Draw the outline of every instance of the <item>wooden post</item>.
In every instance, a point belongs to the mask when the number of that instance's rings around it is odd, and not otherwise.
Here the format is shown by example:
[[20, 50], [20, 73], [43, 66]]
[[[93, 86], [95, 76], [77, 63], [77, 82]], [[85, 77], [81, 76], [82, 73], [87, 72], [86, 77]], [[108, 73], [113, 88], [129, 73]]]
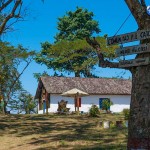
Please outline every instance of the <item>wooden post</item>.
[[76, 96], [74, 99], [75, 111], [76, 113]]
[[77, 113], [79, 116], [79, 93], [77, 93]]
[[46, 115], [48, 115], [48, 100], [46, 100]]
[[77, 111], [79, 115], [79, 96], [77, 99]]
[[49, 102], [49, 96], [47, 92], [46, 93], [45, 97], [46, 101], [46, 115], [48, 115], [48, 111], [49, 105], [48, 107], [49, 103], [48, 100]]

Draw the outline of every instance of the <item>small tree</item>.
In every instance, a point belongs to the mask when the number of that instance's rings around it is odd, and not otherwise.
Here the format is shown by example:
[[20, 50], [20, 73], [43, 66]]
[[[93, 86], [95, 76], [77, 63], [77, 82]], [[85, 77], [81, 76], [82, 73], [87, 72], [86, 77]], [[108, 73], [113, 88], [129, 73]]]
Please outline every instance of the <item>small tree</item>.
[[95, 117], [100, 114], [99, 107], [98, 109], [97, 105], [92, 105], [89, 111], [90, 116]]
[[14, 98], [9, 101], [9, 105], [8, 106], [10, 109], [18, 112], [18, 114], [23, 113], [27, 114], [36, 113], [37, 102], [33, 97], [31, 94], [24, 90], [20, 90], [22, 91], [19, 91], [18, 95], [17, 93], [16, 96]]
[[111, 105], [113, 105], [113, 102], [108, 99], [104, 99], [102, 102], [102, 107], [105, 111], [106, 110], [107, 113], [108, 111], [109, 110]]

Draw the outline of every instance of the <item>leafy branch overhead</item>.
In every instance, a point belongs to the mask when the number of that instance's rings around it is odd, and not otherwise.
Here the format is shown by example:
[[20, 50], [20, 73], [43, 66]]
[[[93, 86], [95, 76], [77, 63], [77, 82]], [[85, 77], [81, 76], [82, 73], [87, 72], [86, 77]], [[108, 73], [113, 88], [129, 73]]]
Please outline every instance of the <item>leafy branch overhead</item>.
[[[108, 59], [109, 57], [104, 55], [104, 51], [103, 53], [104, 50], [101, 45], [98, 41], [98, 40], [95, 39], [97, 38], [90, 39], [92, 38], [87, 37], [86, 40], [89, 45], [96, 50], [98, 56], [99, 62], [99, 66], [103, 67], [104, 68], [108, 67], [113, 68], [119, 68], [119, 63], [114, 62], [110, 62]], [[113, 53], [110, 54], [114, 57], [110, 57], [112, 58], [116, 57], [115, 56], [114, 52], [117, 47], [119, 46], [112, 46], [112, 51]], [[108, 55], [108, 51], [106, 51], [107, 56]], [[106, 57], [107, 59], [104, 58]], [[111, 50], [111, 47], [110, 48]]]
[[[125, 0], [126, 3], [131, 12], [135, 19], [137, 23], [139, 28], [137, 28], [141, 30], [144, 29], [149, 29], [150, 17], [147, 12], [147, 7], [145, 1], [146, 0], [134, 0], [136, 1]], [[103, 49], [101, 45], [95, 38], [92, 39], [88, 37], [86, 39], [89, 44], [93, 48], [97, 51], [98, 56], [99, 60], [99, 64], [100, 66], [106, 68], [104, 67], [116, 68], [120, 68], [119, 65], [119, 63], [109, 61], [109, 60], [105, 58], [107, 58], [102, 52]], [[145, 57], [149, 57], [149, 55], [145, 53], [141, 56], [140, 54], [136, 56], [136, 58], [140, 58], [144, 56]], [[150, 39], [145, 39], [147, 40], [142, 40], [141, 43], [148, 43], [150, 40]], [[126, 68], [126, 69], [130, 70], [130, 68]]]
[[[36, 59], [36, 61], [39, 63], [44, 64], [50, 69], [55, 68], [55, 70], [58, 70], [62, 72], [64, 71], [73, 72], [78, 72], [83, 73], [85, 67], [89, 67], [90, 68], [97, 63], [97, 56], [95, 50], [92, 50], [85, 40], [80, 40], [68, 41], [64, 40], [60, 42], [58, 42], [55, 44], [51, 45], [47, 42], [46, 42], [42, 44], [42, 48], [43, 48], [40, 54], [39, 53]], [[50, 46], [45, 46], [48, 45]], [[45, 48], [47, 49], [44, 49]]]

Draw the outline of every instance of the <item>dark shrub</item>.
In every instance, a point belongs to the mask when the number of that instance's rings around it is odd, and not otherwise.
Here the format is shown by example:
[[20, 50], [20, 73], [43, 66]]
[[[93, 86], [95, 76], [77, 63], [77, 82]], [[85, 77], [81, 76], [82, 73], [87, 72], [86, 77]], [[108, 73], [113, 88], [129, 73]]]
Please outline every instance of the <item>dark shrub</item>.
[[100, 113], [99, 109], [97, 105], [92, 105], [89, 111], [90, 116], [95, 117], [100, 114]]

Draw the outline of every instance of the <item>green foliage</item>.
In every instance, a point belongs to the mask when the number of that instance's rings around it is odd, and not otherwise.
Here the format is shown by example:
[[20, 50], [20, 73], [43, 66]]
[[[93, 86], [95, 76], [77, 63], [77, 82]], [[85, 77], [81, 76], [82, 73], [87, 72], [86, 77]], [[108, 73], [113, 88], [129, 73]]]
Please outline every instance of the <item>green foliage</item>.
[[107, 46], [107, 41], [105, 35], [104, 36], [104, 37], [97, 36], [96, 38], [95, 38], [98, 43], [100, 44], [101, 48], [101, 52], [103, 53], [104, 57], [109, 59], [112, 60], [115, 58], [115, 51], [118, 47], [118, 45]]
[[[47, 42], [43, 43], [42, 45], [42, 49], [35, 59], [37, 63], [44, 64], [49, 68], [47, 69], [53, 69], [56, 71], [72, 73], [76, 73], [76, 77], [81, 75], [88, 76], [92, 73], [89, 72], [93, 69], [94, 69], [94, 66], [98, 61], [97, 55], [95, 50], [91, 49], [90, 47], [85, 40], [79, 40], [69, 41], [63, 40], [60, 42], [58, 42], [54, 44], [53, 45]], [[78, 73], [80, 74], [77, 75], [77, 72]]]
[[107, 109], [109, 109], [112, 104], [113, 106], [113, 102], [111, 101], [109, 100], [111, 99], [104, 99], [102, 102], [102, 108], [107, 111], [109, 110]]
[[26, 113], [24, 114], [29, 114], [33, 112], [34, 113], [35, 113], [35, 109], [37, 105], [37, 102], [36, 102], [31, 94], [25, 91], [25, 92], [20, 93], [18, 100], [19, 100], [20, 104], [20, 109]]
[[37, 55], [36, 59], [35, 59], [37, 63], [41, 64], [45, 64], [49, 69], [54, 69], [55, 73], [57, 71], [61, 72], [70, 73], [75, 73], [75, 76], [83, 76], [87, 77], [92, 76], [92, 70], [94, 69], [94, 65], [98, 63], [98, 60], [96, 51], [90, 47], [87, 43], [85, 39], [85, 37], [90, 36], [95, 32], [97, 33], [101, 31], [100, 30], [98, 26], [98, 22], [94, 20], [93, 19], [94, 14], [86, 9], [78, 8], [77, 6], [77, 9], [73, 12], [70, 11], [66, 13], [66, 15], [58, 19], [58, 27], [57, 27], [59, 32], [56, 36], [55, 38], [56, 40], [54, 44], [52, 44], [48, 42], [43, 43], [41, 52]]
[[94, 20], [93, 21], [93, 16], [94, 16], [93, 12], [90, 12], [86, 9], [84, 9], [77, 7], [75, 11], [73, 12], [71, 11], [67, 12], [65, 16], [58, 18], [58, 24], [57, 28], [59, 31], [55, 38], [57, 42], [62, 40], [63, 39], [69, 40], [79, 39], [83, 39], [83, 38], [91, 36], [94, 32], [99, 33], [100, 31], [99, 27], [98, 26], [98, 22]]
[[[20, 45], [16, 48], [15, 47], [10, 45], [9, 43], [5, 42], [0, 42], [0, 91], [2, 95], [6, 105], [9, 100], [14, 93], [22, 88], [20, 80], [20, 76], [22, 75], [24, 71], [30, 63], [34, 55], [34, 51], [28, 52], [28, 50], [24, 48]], [[24, 64], [24, 66], [21, 72], [18, 71], [18, 67], [23, 64]]]
[[[49, 69], [54, 69], [55, 72], [58, 71], [62, 73], [74, 73], [76, 77], [84, 76], [85, 77], [98, 77], [93, 74], [93, 71], [98, 63], [98, 59], [96, 50], [95, 50], [86, 42], [85, 38], [90, 36], [94, 33], [99, 33], [100, 31], [99, 27], [98, 26], [98, 22], [94, 20], [93, 19], [94, 14], [86, 9], [78, 8], [77, 6], [77, 9], [73, 12], [70, 11], [66, 13], [66, 15], [58, 19], [58, 28], [57, 26], [59, 33], [55, 36], [56, 40], [54, 44], [52, 44], [48, 42], [42, 43], [42, 48], [41, 52], [37, 55], [35, 59], [37, 63], [46, 65]], [[102, 51], [103, 52], [105, 57], [112, 59], [115, 56], [114, 51], [116, 48], [116, 46], [113, 46], [107, 47], [106, 42], [106, 36], [102, 37], [96, 37], [96, 40], [100, 43]]]
[[42, 76], [49, 76], [47, 72], [44, 71], [43, 73], [34, 73], [34, 78], [37, 79], [38, 82], [40, 78]]
[[[42, 48], [41, 52], [37, 55], [35, 59], [37, 63], [41, 64], [45, 64], [48, 68], [49, 69], [54, 69], [54, 71], [66, 72], [71, 73], [76, 73], [76, 76], [80, 76], [82, 75], [86, 77], [95, 77], [91, 72], [95, 69], [95, 65], [98, 64], [98, 59], [96, 51], [89, 46], [89, 44], [87, 44], [86, 40], [81, 40], [77, 39], [79, 40], [69, 41], [63, 40], [54, 44], [49, 44], [51, 43], [46, 42], [42, 44]], [[107, 54], [107, 57], [111, 57], [110, 58], [114, 57], [114, 51], [116, 47], [117, 46], [114, 46], [110, 48], [106, 47], [106, 39], [103, 37], [97, 37], [96, 40], [100, 43], [102, 47], [103, 53]]]
[[100, 113], [99, 109], [97, 105], [92, 105], [89, 111], [90, 116], [95, 117], [97, 117]]
[[126, 121], [127, 120], [129, 119], [130, 109], [126, 109], [128, 108], [124, 109], [122, 110], [124, 111], [122, 111], [124, 115]]
[[27, 114], [36, 113], [37, 102], [33, 97], [31, 94], [24, 90], [21, 90], [9, 101], [8, 106], [11, 110], [19, 112], [18, 113], [18, 114], [23, 113]]

